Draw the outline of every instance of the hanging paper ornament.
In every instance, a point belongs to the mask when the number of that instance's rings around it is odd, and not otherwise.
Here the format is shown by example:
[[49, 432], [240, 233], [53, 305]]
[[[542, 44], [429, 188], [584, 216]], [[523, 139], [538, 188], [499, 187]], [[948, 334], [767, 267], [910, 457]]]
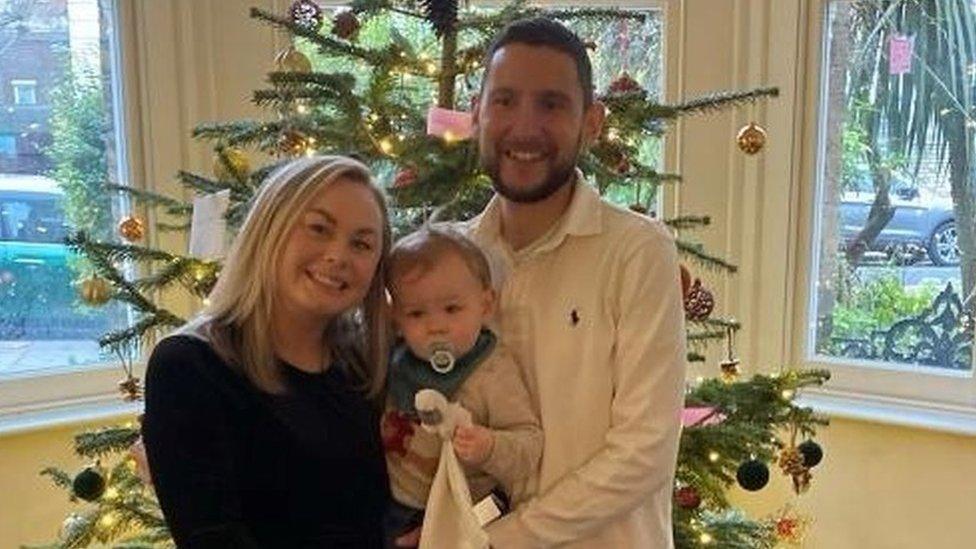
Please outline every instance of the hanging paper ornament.
[[213, 172], [216, 178], [221, 181], [227, 181], [239, 179], [245, 177], [250, 171], [250, 166], [249, 161], [246, 155], [241, 149], [234, 147], [228, 147], [215, 153], [213, 159]]
[[630, 76], [627, 72], [623, 72], [620, 76], [611, 83], [608, 89], [608, 94], [625, 94], [638, 92], [643, 93], [644, 91], [638, 82]]
[[121, 219], [118, 225], [118, 232], [127, 242], [135, 242], [141, 240], [145, 235], [145, 223], [137, 216], [126, 216]]
[[792, 477], [793, 485], [795, 493], [799, 494], [805, 492], [809, 487], [810, 482], [812, 478], [809, 468], [805, 466], [803, 456], [796, 447], [791, 447], [782, 451], [779, 457], [778, 464], [784, 473]]
[[739, 485], [744, 489], [750, 491], [757, 491], [765, 487], [769, 479], [769, 470], [765, 463], [755, 459], [751, 459], [742, 463], [738, 468], [736, 476]]
[[333, 19], [333, 26], [332, 30], [333, 34], [342, 39], [349, 40], [355, 40], [358, 34], [361, 24], [354, 11], [348, 10], [338, 13]]
[[812, 440], [807, 440], [799, 445], [797, 449], [803, 457], [803, 463], [805, 467], [812, 468], [819, 464], [822, 460], [824, 454], [821, 446]]
[[74, 495], [86, 501], [92, 502], [98, 499], [104, 494], [106, 486], [106, 481], [100, 467], [97, 463], [85, 468], [75, 476], [72, 482], [72, 491]]
[[79, 294], [81, 298], [87, 305], [94, 306], [98, 306], [104, 304], [111, 298], [112, 288], [108, 281], [95, 275], [80, 282], [79, 287]]
[[434, 29], [437, 36], [440, 37], [452, 31], [455, 27], [457, 20], [458, 4], [458, 0], [421, 0], [420, 3], [424, 9], [425, 18], [430, 22]]
[[303, 54], [295, 48], [291, 46], [276, 54], [275, 63], [276, 70], [283, 72], [290, 72], [309, 73], [312, 69], [311, 61]]
[[141, 400], [142, 396], [142, 387], [139, 378], [130, 375], [118, 382], [118, 387], [124, 401], [131, 402]]
[[714, 298], [709, 290], [705, 289], [702, 285], [700, 279], [696, 278], [686, 295], [684, 302], [685, 313], [688, 320], [699, 321], [707, 319], [714, 308]]
[[318, 4], [311, 0], [296, 0], [291, 6], [289, 10], [289, 15], [292, 22], [306, 30], [314, 32], [318, 31], [322, 25], [324, 19], [322, 10]]
[[737, 134], [736, 141], [739, 148], [746, 154], [753, 155], [762, 150], [766, 142], [767, 134], [765, 130], [755, 122], [751, 122], [740, 129]]
[[412, 168], [405, 168], [399, 171], [398, 171], [395, 177], [393, 187], [398, 189], [410, 186], [416, 182], [418, 177], [416, 170]]
[[684, 486], [676, 490], [674, 496], [676, 504], [680, 507], [687, 510], [696, 510], [700, 505], [702, 500], [699, 494], [695, 488], [691, 486]]

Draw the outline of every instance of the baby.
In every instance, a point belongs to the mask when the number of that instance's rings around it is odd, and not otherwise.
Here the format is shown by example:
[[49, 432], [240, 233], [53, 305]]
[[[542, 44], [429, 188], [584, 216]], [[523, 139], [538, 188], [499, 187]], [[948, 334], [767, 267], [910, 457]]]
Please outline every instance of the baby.
[[413, 399], [421, 389], [435, 389], [470, 412], [471, 425], [457, 427], [452, 438], [454, 450], [465, 470], [474, 503], [480, 501], [496, 488], [517, 497], [539, 465], [544, 437], [531, 401], [523, 371], [487, 325], [494, 312], [495, 298], [487, 260], [478, 247], [457, 231], [442, 225], [428, 225], [398, 241], [388, 260], [387, 282], [393, 303], [393, 314], [400, 337], [391, 354], [388, 405], [381, 425], [394, 503], [386, 525], [399, 546], [416, 546], [431, 485], [438, 466], [442, 439], [420, 426]]

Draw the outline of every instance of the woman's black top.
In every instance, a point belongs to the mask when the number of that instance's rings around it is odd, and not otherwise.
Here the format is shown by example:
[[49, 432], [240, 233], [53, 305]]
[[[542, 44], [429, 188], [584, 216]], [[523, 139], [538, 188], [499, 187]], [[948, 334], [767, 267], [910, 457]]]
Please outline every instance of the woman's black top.
[[152, 352], [147, 371], [145, 415], [141, 426], [155, 489], [173, 538], [180, 548], [251, 547], [382, 547], [382, 519], [390, 497], [378, 426], [378, 411], [352, 383], [344, 367], [335, 363], [324, 373], [311, 374], [283, 364], [289, 392], [278, 396], [262, 392], [226, 365], [206, 342], [189, 336], [172, 336], [161, 341]]

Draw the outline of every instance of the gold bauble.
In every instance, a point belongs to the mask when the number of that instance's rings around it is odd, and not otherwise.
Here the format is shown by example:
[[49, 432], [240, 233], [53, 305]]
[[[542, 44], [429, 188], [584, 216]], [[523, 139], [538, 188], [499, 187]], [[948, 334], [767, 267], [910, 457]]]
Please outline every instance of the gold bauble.
[[87, 304], [93, 306], [98, 306], [104, 304], [111, 298], [112, 288], [108, 281], [103, 278], [97, 276], [93, 276], [82, 281], [79, 285], [79, 294], [82, 300]]
[[[234, 179], [242, 178], [248, 174], [250, 170], [250, 166], [249, 161], [246, 155], [241, 149], [234, 147], [228, 147], [219, 152], [215, 153], [213, 159], [213, 172], [216, 178], [221, 181], [228, 181]], [[222, 160], [221, 155], [225, 158], [226, 163]], [[229, 165], [232, 172], [228, 170], [227, 165]]]
[[131, 402], [141, 400], [143, 391], [139, 378], [130, 375], [118, 382], [118, 387], [124, 401]]
[[740, 374], [740, 361], [734, 357], [721, 362], [720, 366], [723, 382], [730, 383], [736, 381]]
[[145, 235], [145, 224], [138, 216], [126, 216], [119, 221], [118, 228], [119, 234], [126, 240], [130, 242], [135, 242], [141, 240]]
[[740, 129], [737, 135], [736, 140], [738, 146], [745, 154], [754, 155], [764, 148], [767, 136], [766, 130], [754, 122], [751, 122]]
[[293, 47], [288, 47], [277, 54], [275, 60], [276, 70], [284, 72], [295, 72], [306, 73], [311, 72], [312, 66], [309, 58]]

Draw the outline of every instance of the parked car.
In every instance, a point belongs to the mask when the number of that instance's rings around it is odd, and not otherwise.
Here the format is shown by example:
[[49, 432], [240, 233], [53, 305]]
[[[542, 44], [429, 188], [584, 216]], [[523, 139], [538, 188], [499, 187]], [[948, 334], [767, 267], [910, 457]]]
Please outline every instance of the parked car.
[[[918, 246], [935, 266], [954, 266], [959, 264], [960, 258], [952, 200], [920, 189], [903, 176], [895, 175], [891, 178], [889, 198], [895, 209], [895, 214], [870, 246], [870, 250], [887, 252], [907, 246]], [[869, 174], [865, 171], [857, 174], [852, 180], [847, 191], [843, 193], [840, 206], [841, 236], [845, 245], [850, 244], [866, 224], [870, 210], [875, 198], [875, 191]]]
[[75, 275], [72, 269], [73, 254], [64, 243], [66, 232], [62, 207], [62, 193], [55, 181], [43, 176], [16, 174], [0, 174], [0, 340], [16, 340], [77, 339], [94, 338], [104, 331], [106, 320], [103, 314], [78, 314], [76, 294], [73, 284]]

